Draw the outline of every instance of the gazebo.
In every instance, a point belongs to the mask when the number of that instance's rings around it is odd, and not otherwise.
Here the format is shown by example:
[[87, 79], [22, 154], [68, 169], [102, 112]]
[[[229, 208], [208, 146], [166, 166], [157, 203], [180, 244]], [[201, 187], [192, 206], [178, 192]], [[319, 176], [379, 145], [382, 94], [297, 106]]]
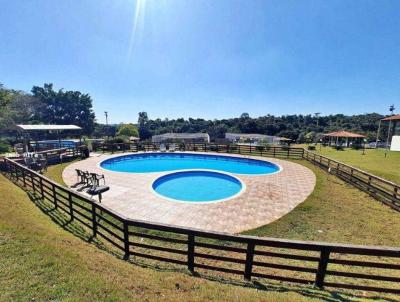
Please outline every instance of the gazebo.
[[390, 141], [390, 150], [393, 151], [400, 151], [400, 114], [396, 114], [398, 115], [394, 115], [381, 119], [379, 123], [376, 141], [376, 147], [378, 146], [381, 127], [381, 123], [384, 122], [389, 122], [388, 125], [388, 131], [386, 141], [386, 148], [388, 148]]
[[[74, 132], [79, 132], [79, 141], [81, 141], [80, 132], [82, 129], [81, 127], [74, 125], [23, 125], [19, 124], [21, 125], [17, 125], [17, 128], [23, 132], [24, 139], [25, 151], [28, 151], [30, 143], [30, 139], [34, 136], [35, 146], [35, 151], [39, 151], [39, 143], [46, 144], [44, 143], [49, 142], [53, 145], [57, 145], [59, 149], [62, 147], [63, 143], [61, 139], [61, 132], [67, 130]], [[52, 132], [56, 134], [55, 137], [58, 139], [55, 141], [39, 141], [38, 132]]]
[[350, 143], [354, 144], [355, 143], [359, 143], [361, 146], [361, 141], [366, 137], [363, 135], [341, 130], [343, 131], [338, 131], [325, 134], [322, 136], [329, 138], [329, 146], [331, 146], [333, 142], [335, 144], [334, 145], [338, 146], [342, 144], [342, 141], [345, 140], [345, 147], [349, 147]]

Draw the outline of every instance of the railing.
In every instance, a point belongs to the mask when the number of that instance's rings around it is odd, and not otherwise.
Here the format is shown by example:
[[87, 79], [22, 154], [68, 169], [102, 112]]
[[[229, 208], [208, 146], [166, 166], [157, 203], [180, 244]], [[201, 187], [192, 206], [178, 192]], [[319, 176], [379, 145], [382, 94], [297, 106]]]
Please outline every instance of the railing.
[[143, 258], [147, 261], [163, 262], [185, 267], [191, 272], [217, 272], [219, 276], [238, 275], [248, 280], [256, 278], [304, 284], [314, 284], [317, 288], [329, 287], [400, 294], [400, 288], [394, 288], [400, 281], [400, 248], [380, 247], [326, 243], [246, 236], [212, 232], [129, 219], [88, 198], [49, 179], [9, 159], [3, 159], [2, 170], [10, 179], [42, 200], [48, 202], [61, 212], [85, 226], [96, 236], [103, 239], [122, 253], [125, 259], [132, 257], [136, 259]]
[[[251, 155], [280, 158], [297, 159], [304, 159], [325, 170], [336, 175], [343, 180], [367, 193], [379, 201], [384, 203], [394, 209], [400, 212], [400, 186], [394, 183], [346, 164], [340, 162], [307, 150], [300, 148], [281, 146], [279, 147], [219, 144], [191, 143], [185, 144], [175, 144], [179, 151], [187, 151], [210, 152]], [[160, 144], [150, 143], [121, 143], [119, 144], [106, 144], [98, 145], [95, 150], [104, 152], [106, 151], [114, 153], [118, 151], [123, 152], [154, 151], [159, 150]]]
[[304, 150], [304, 159], [335, 175], [356, 187], [369, 194], [376, 199], [382, 202], [400, 212], [400, 185], [394, 183], [346, 164], [318, 154], [317, 153]]
[[[304, 148], [296, 148], [281, 146], [258, 146], [226, 144], [204, 143], [183, 143], [181, 144], [174, 144], [178, 152], [179, 151], [210, 152], [225, 153], [230, 153], [248, 155], [256, 155], [260, 156], [284, 158], [301, 159], [303, 156]], [[137, 143], [115, 143], [109, 144], [105, 143], [101, 144], [93, 144], [93, 151], [110, 152], [112, 153], [117, 152], [127, 152], [150, 151], [154, 151], [159, 150], [160, 143], [150, 143], [141, 142]], [[170, 146], [173, 144], [165, 144], [164, 145]]]

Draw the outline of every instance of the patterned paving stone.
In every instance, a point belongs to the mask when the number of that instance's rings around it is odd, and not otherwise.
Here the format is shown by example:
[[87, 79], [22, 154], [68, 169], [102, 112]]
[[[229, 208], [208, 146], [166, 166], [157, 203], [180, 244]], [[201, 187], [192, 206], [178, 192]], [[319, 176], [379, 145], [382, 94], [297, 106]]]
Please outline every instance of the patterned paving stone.
[[[153, 192], [150, 184], [157, 178], [171, 172], [153, 173], [127, 173], [110, 171], [101, 168], [99, 163], [104, 160], [122, 155], [104, 155], [93, 153], [90, 158], [69, 165], [63, 172], [63, 178], [66, 184], [70, 187], [76, 183], [76, 169], [86, 170], [100, 174], [104, 174], [111, 191], [104, 193], [102, 204], [129, 218], [208, 230], [232, 233], [237, 233], [273, 222], [292, 210], [309, 196], [315, 187], [316, 177], [311, 170], [301, 165], [280, 159], [260, 157], [252, 157], [257, 159], [264, 160], [280, 165], [282, 169], [279, 173], [268, 175], [236, 175], [246, 186], [246, 190], [240, 195], [235, 198], [217, 203], [205, 204], [195, 204], [176, 202], [164, 199]], [[233, 155], [239, 157], [250, 157], [248, 156]]]

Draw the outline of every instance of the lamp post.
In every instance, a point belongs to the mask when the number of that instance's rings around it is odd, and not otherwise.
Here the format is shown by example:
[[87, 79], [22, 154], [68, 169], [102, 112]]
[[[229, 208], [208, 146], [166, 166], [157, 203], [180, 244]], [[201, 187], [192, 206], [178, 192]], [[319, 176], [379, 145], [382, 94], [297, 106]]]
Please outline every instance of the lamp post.
[[105, 126], [106, 132], [105, 130], [106, 134], [107, 140], [109, 136], [108, 133], [109, 135], [108, 122], [108, 111], [104, 111], [104, 113], [106, 121], [106, 128]]
[[108, 127], [108, 111], [104, 111], [105, 116], [106, 120], [106, 124]]
[[367, 141], [364, 137], [363, 142], [363, 151], [362, 155], [365, 155], [365, 149], [366, 141]]

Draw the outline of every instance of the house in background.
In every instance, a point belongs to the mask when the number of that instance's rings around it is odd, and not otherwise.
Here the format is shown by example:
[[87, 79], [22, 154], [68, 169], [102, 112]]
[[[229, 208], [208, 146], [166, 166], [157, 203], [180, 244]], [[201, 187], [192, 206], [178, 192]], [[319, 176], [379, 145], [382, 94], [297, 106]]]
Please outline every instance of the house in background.
[[209, 143], [210, 141], [210, 137], [208, 133], [164, 133], [166, 134], [154, 135], [152, 137], [152, 142], [155, 143], [160, 143], [164, 142], [171, 143]]
[[253, 134], [233, 133], [226, 133], [225, 135], [225, 139], [230, 142], [232, 143], [236, 143], [250, 145], [257, 145], [268, 144], [275, 145], [284, 144], [288, 144], [291, 140], [286, 138], [261, 134]]

